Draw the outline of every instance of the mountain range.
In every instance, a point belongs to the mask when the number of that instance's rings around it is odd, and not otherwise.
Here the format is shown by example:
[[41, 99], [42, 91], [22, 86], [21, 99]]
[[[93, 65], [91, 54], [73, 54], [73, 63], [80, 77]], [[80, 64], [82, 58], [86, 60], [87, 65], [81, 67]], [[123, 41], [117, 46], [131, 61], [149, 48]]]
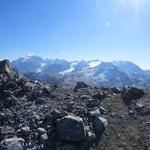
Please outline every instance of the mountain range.
[[149, 88], [150, 86], [150, 70], [144, 70], [142, 69], [137, 65], [129, 61], [120, 61], [104, 62], [98, 59], [94, 60], [87, 61], [83, 60], [79, 61], [69, 61], [62, 59], [44, 59], [38, 56], [33, 55], [35, 56], [28, 56], [17, 59], [11, 62], [12, 66], [19, 72], [23, 74], [28, 78], [33, 80], [37, 80], [54, 85], [58, 85], [66, 87], [72, 87], [79, 81], [83, 81], [91, 85], [93, 85], [99, 87], [113, 87], [134, 86], [143, 88]]

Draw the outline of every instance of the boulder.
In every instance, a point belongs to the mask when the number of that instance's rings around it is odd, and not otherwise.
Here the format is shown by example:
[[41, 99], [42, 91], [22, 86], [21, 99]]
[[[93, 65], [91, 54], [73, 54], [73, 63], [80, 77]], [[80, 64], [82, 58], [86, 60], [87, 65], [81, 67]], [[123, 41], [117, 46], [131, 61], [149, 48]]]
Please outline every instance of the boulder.
[[29, 134], [30, 132], [30, 127], [29, 126], [25, 126], [21, 128], [21, 131], [25, 134]]
[[25, 138], [23, 139], [28, 139], [28, 137], [31, 131], [29, 126], [25, 126], [23, 127], [16, 132], [17, 136], [20, 137]]
[[39, 135], [41, 135], [47, 133], [47, 131], [43, 128], [38, 128], [37, 131]]
[[10, 64], [9, 60], [5, 59], [7, 60], [0, 61], [0, 74], [4, 73], [9, 74], [12, 72], [12, 68]]
[[47, 96], [53, 96], [51, 92], [48, 88], [45, 87], [41, 90], [43, 90], [43, 94]]
[[48, 136], [45, 132], [45, 134], [42, 134], [40, 138], [40, 142], [42, 143], [46, 143], [47, 139], [48, 141]]
[[106, 129], [108, 125], [108, 121], [104, 118], [100, 117], [96, 117], [94, 120], [94, 126], [93, 126], [95, 134], [102, 134], [105, 129], [105, 127]]
[[24, 150], [24, 139], [16, 137], [11, 138], [7, 139], [6, 139], [1, 142], [0, 146], [0, 150]]
[[139, 89], [134, 87], [130, 87], [128, 88], [123, 90], [122, 95], [122, 97], [124, 101], [128, 106], [132, 100], [136, 100], [142, 98], [144, 95], [144, 91], [141, 89]]
[[90, 86], [83, 82], [77, 82], [76, 87], [75, 85], [74, 91], [77, 91], [78, 89], [87, 88]]
[[83, 121], [82, 118], [78, 117], [70, 116], [65, 116], [67, 117], [63, 117], [63, 118], [58, 120], [57, 123], [57, 131], [61, 139], [61, 140], [70, 141], [76, 142], [82, 140], [86, 138], [85, 126]]
[[91, 117], [99, 117], [101, 114], [99, 110], [100, 109], [95, 109], [97, 110], [90, 111], [89, 114]]

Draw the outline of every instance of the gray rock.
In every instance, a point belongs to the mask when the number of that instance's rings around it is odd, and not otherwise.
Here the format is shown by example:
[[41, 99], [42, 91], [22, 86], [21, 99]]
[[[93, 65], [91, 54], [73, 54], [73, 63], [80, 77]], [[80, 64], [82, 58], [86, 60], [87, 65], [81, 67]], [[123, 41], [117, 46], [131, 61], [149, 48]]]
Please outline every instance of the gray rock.
[[90, 111], [89, 114], [91, 117], [99, 117], [101, 114], [99, 110], [100, 109], [95, 109], [97, 110]]
[[10, 74], [12, 72], [12, 68], [10, 64], [9, 60], [2, 60], [4, 61], [0, 61], [0, 73], [5, 73]]
[[121, 92], [119, 88], [115, 87], [111, 88], [111, 90], [112, 92], [117, 94]]
[[43, 90], [43, 94], [49, 96], [53, 96], [50, 90], [49, 89], [45, 87], [46, 88], [41, 89]]
[[57, 130], [61, 139], [67, 141], [72, 141], [76, 142], [82, 140], [86, 138], [85, 126], [83, 121], [82, 118], [78, 117], [71, 116], [67, 116], [63, 118], [58, 120], [57, 123]]
[[100, 117], [96, 117], [94, 120], [94, 128], [93, 126], [95, 134], [101, 134], [105, 129], [108, 125], [108, 121], [104, 118]]
[[45, 99], [40, 97], [36, 99], [35, 104], [42, 104], [46, 103]]
[[92, 108], [97, 107], [101, 105], [101, 101], [97, 99], [89, 99], [88, 104], [87, 102], [87, 107]]
[[100, 106], [99, 109], [101, 114], [102, 114], [106, 113], [106, 109], [102, 106]]
[[5, 127], [1, 127], [0, 130], [0, 140], [1, 140], [7, 136], [7, 137], [10, 136], [8, 137], [14, 136], [15, 131], [13, 127], [7, 126], [3, 126]]
[[7, 139], [6, 139], [1, 142], [0, 147], [1, 150], [24, 150], [24, 139], [16, 137], [11, 138]]
[[77, 91], [78, 89], [87, 88], [90, 86], [83, 82], [77, 82], [76, 87], [75, 85], [74, 91]]
[[101, 100], [105, 98], [106, 96], [103, 92], [99, 91], [99, 92], [93, 95], [93, 99], [96, 99]]
[[52, 118], [52, 119], [57, 120], [55, 119], [60, 119], [61, 118], [61, 114], [58, 110], [54, 110], [51, 112]]
[[122, 119], [126, 119], [128, 116], [128, 112], [120, 113], [122, 112], [112, 112], [110, 116], [113, 118]]
[[25, 139], [27, 139], [30, 133], [31, 132], [30, 127], [26, 126], [22, 127], [21, 129], [17, 130], [16, 134], [18, 134], [16, 135]]
[[19, 101], [14, 95], [10, 95], [9, 97], [5, 99], [4, 103], [3, 103], [5, 108], [9, 108], [15, 106], [19, 103]]
[[47, 133], [47, 131], [43, 128], [38, 128], [37, 130], [38, 134], [42, 135], [43, 134]]
[[28, 134], [30, 131], [30, 127], [29, 126], [25, 126], [21, 128], [21, 131], [26, 134]]
[[144, 110], [139, 114], [144, 115], [150, 115], [150, 108], [148, 107], [144, 108]]
[[144, 110], [144, 105], [141, 103], [136, 103], [136, 111], [140, 113], [141, 112]]
[[142, 98], [144, 95], [144, 91], [141, 89], [139, 89], [134, 87], [130, 87], [128, 88], [123, 90], [122, 93], [122, 97], [124, 101], [128, 106], [132, 100], [136, 100]]
[[8, 118], [6, 114], [4, 113], [0, 113], [0, 126], [3, 125], [5, 121], [8, 121]]
[[63, 150], [77, 150], [73, 145], [67, 144], [63, 146], [62, 149]]
[[34, 143], [29, 143], [29, 144], [25, 146], [24, 150], [41, 150], [41, 148], [37, 145]]
[[48, 141], [48, 136], [45, 132], [45, 134], [42, 134], [40, 138], [40, 142], [42, 143], [46, 143], [47, 139]]
[[54, 123], [51, 115], [46, 115], [44, 118], [43, 123], [44, 127], [46, 130], [54, 126]]
[[90, 131], [87, 132], [88, 137], [88, 141], [94, 141], [95, 139], [95, 134]]

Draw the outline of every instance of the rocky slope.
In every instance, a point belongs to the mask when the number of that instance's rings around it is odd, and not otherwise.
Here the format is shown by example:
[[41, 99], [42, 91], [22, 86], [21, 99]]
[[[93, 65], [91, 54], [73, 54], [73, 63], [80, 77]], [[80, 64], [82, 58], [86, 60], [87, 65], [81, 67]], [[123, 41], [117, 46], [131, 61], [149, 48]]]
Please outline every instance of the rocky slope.
[[27, 79], [22, 75], [18, 74], [11, 66], [8, 60], [0, 61], [0, 138], [0, 150], [89, 150], [148, 150], [150, 147], [150, 133], [149, 135], [150, 128], [149, 124], [150, 114], [150, 107], [149, 100], [150, 96], [149, 91], [144, 91], [140, 89], [128, 87], [122, 89], [112, 88], [102, 88], [92, 87], [82, 82], [78, 82], [74, 89], [66, 89], [56, 86], [50, 86], [46, 84], [43, 84], [37, 81], [31, 81]]

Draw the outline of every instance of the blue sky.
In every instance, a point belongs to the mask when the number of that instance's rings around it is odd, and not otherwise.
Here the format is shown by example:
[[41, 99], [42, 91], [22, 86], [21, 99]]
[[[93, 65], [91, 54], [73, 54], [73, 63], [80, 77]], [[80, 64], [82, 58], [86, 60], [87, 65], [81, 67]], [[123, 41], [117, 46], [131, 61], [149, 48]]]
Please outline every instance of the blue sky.
[[150, 0], [0, 0], [0, 59], [7, 58], [12, 60], [28, 54], [33, 54], [48, 58], [64, 58], [69, 60], [82, 59], [100, 59], [104, 61], [121, 60], [129, 60], [134, 62], [144, 68], [150, 68]]

